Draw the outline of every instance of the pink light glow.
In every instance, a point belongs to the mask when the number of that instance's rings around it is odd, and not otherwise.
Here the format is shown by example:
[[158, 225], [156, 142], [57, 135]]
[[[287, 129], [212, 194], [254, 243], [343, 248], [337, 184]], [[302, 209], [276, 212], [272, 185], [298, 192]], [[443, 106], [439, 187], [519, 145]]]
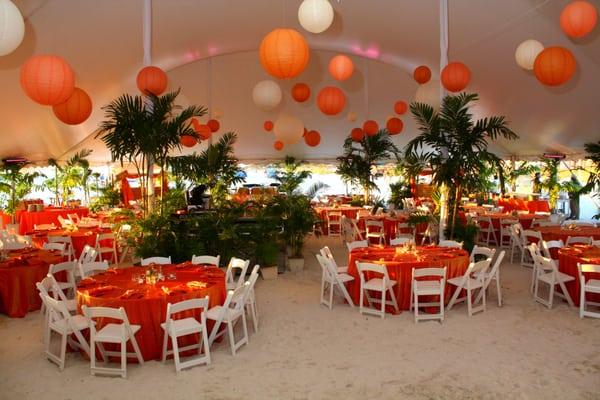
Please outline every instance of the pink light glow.
[[365, 57], [372, 59], [378, 59], [380, 55], [380, 51], [378, 46], [376, 45], [371, 45], [368, 47], [364, 49], [360, 46], [360, 45], [356, 44], [351, 46], [351, 50], [357, 55]]

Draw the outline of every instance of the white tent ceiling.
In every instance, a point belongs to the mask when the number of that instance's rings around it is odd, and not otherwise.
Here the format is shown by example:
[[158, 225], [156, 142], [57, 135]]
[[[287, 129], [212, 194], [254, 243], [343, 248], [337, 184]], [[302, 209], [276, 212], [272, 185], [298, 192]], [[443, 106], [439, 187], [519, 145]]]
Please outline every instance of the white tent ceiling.
[[[291, 112], [302, 119], [307, 127], [321, 131], [321, 145], [313, 149], [299, 143], [283, 151], [309, 159], [330, 159], [339, 155], [343, 141], [351, 129], [366, 118], [365, 90], [367, 86], [370, 117], [382, 123], [393, 113], [393, 104], [397, 99], [412, 100], [417, 87], [412, 78], [412, 69], [421, 63], [430, 66], [434, 75], [439, 73], [439, 0], [331, 0], [335, 10], [334, 24], [326, 32], [316, 35], [303, 30], [296, 19], [300, 0], [153, 0], [152, 64], [167, 69], [170, 89], [181, 88], [180, 103], [206, 105], [222, 111], [221, 132], [232, 130], [239, 134], [236, 153], [243, 160], [282, 157], [273, 148], [273, 136], [261, 129], [265, 119], [275, 120], [280, 110]], [[76, 148], [94, 148], [93, 161], [106, 163], [111, 158], [103, 145], [90, 137], [104, 116], [101, 107], [124, 92], [137, 93], [134, 77], [143, 64], [142, 23], [143, 0], [13, 0], [26, 18], [25, 40], [14, 53], [0, 58], [0, 133], [0, 157], [21, 155], [39, 161], [52, 157], [63, 157]], [[580, 153], [584, 143], [600, 139], [600, 120], [597, 113], [600, 88], [600, 31], [598, 27], [586, 40], [572, 41], [559, 28], [558, 17], [567, 0], [449, 0], [449, 59], [465, 62], [472, 70], [472, 80], [467, 90], [479, 93], [481, 98], [477, 111], [478, 116], [494, 114], [506, 115], [521, 139], [514, 142], [500, 142], [492, 148], [500, 155], [535, 156], [549, 149], [573, 154]], [[50, 107], [41, 106], [28, 99], [19, 86], [19, 67], [34, 54], [56, 54], [65, 58], [76, 72], [76, 85], [87, 91], [95, 104], [89, 121], [74, 127], [63, 124], [55, 118]], [[311, 48], [311, 61], [306, 71], [293, 81], [280, 82], [285, 93], [283, 104], [272, 112], [263, 112], [252, 103], [251, 92], [255, 83], [269, 77], [260, 66], [257, 51], [261, 38], [275, 27], [293, 27], [305, 36]], [[572, 50], [578, 64], [576, 76], [563, 87], [549, 88], [540, 84], [533, 75], [519, 68], [514, 61], [514, 51], [520, 42], [533, 37], [546, 45], [562, 45]], [[350, 55], [356, 66], [354, 77], [338, 85], [347, 93], [348, 101], [343, 114], [332, 118], [319, 113], [315, 103], [316, 91], [323, 86], [336, 83], [326, 72], [327, 61], [338, 51]], [[291, 85], [300, 81], [308, 83], [313, 91], [309, 104], [296, 104], [289, 95]], [[401, 147], [417, 133], [410, 116], [404, 116], [405, 131], [393, 139]], [[349, 122], [345, 117], [351, 110], [359, 115], [356, 123]], [[591, 0], [599, 10], [600, 0]]]

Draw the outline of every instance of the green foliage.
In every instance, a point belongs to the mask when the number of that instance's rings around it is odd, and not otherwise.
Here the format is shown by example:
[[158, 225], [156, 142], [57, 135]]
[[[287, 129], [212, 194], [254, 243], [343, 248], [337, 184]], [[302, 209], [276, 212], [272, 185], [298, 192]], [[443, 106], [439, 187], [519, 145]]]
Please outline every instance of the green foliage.
[[541, 188], [548, 190], [550, 209], [555, 209], [557, 204], [561, 188], [558, 177], [558, 171], [560, 163], [560, 160], [556, 159], [549, 159], [543, 158], [539, 160], [543, 163], [542, 170], [542, 175], [544, 176], [544, 180], [541, 183]]
[[20, 163], [22, 164], [2, 164], [0, 171], [0, 194], [4, 194], [0, 198], [2, 208], [4, 208], [6, 212], [14, 218], [15, 213], [20, 203], [35, 187], [34, 180], [38, 177], [43, 177], [43, 175], [36, 172], [34, 173], [25, 173], [21, 172], [22, 168], [27, 164]]
[[311, 206], [309, 197], [302, 195], [295, 195], [287, 196], [279, 195], [274, 197], [266, 204], [265, 211], [266, 215], [275, 219], [279, 219], [283, 229], [282, 236], [283, 242], [292, 249], [293, 256], [298, 257], [302, 257], [302, 250], [306, 235], [312, 231], [314, 223], [317, 221], [317, 216]]
[[[477, 225], [468, 221], [466, 223], [460, 219], [456, 219], [454, 227], [454, 234], [453, 236], [455, 240], [463, 242], [463, 248], [470, 253], [475, 245], [477, 236], [479, 229]], [[446, 229], [445, 234], [449, 236], [452, 230], [450, 225]]]
[[301, 167], [306, 162], [296, 160], [294, 157], [286, 156], [284, 163], [276, 163], [273, 167], [277, 169], [274, 175], [274, 179], [280, 183], [279, 191], [289, 195], [294, 194], [305, 180], [311, 177], [311, 172], [307, 170], [302, 170]]
[[96, 212], [104, 208], [109, 208], [118, 206], [121, 202], [121, 195], [120, 191], [116, 190], [114, 184], [111, 184], [107, 186], [99, 189], [100, 193], [100, 196], [94, 200], [90, 206], [90, 211]]
[[55, 177], [47, 180], [46, 185], [54, 188], [55, 196], [58, 204], [66, 203], [70, 199], [73, 194], [73, 190], [80, 187], [84, 192], [85, 199], [89, 200], [89, 187], [88, 183], [91, 173], [89, 162], [86, 158], [93, 152], [89, 149], [83, 149], [76, 153], [63, 164], [61, 165], [57, 160], [52, 158], [48, 160], [48, 165], [55, 168]]

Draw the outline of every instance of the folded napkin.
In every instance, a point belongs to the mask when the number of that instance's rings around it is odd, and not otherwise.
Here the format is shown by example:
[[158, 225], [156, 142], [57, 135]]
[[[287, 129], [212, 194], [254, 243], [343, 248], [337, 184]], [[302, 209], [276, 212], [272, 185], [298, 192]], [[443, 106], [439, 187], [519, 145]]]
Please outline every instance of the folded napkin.
[[130, 289], [120, 296], [120, 299], [128, 300], [133, 299], [141, 299], [145, 297], [145, 293], [135, 290]]
[[111, 285], [105, 285], [107, 286], [102, 286], [88, 291], [89, 295], [93, 297], [102, 297], [116, 289], [116, 287]]

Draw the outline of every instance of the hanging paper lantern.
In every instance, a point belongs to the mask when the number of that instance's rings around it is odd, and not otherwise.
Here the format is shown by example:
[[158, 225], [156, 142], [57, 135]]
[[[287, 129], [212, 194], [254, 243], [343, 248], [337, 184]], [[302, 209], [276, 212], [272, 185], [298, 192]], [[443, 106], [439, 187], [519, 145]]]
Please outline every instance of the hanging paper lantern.
[[414, 70], [413, 75], [413, 77], [416, 82], [420, 84], [424, 84], [428, 82], [430, 80], [431, 76], [431, 71], [427, 66], [421, 65], [423, 66], [419, 66]]
[[160, 68], [153, 66], [148, 66], [141, 69], [138, 74], [136, 80], [137, 86], [140, 91], [146, 95], [150, 93], [156, 96], [161, 95], [166, 89], [168, 80], [165, 72]]
[[294, 116], [283, 112], [275, 122], [274, 126], [274, 130], [275, 136], [278, 140], [287, 145], [298, 143], [302, 138], [304, 130], [304, 125], [302, 121]]
[[424, 103], [430, 105], [434, 110], [438, 110], [440, 106], [441, 99], [440, 90], [440, 82], [437, 80], [432, 80], [424, 84], [419, 86], [416, 92], [414, 100], [419, 103]]
[[357, 142], [361, 142], [363, 139], [365, 135], [363, 129], [357, 127], [357, 128], [352, 129], [351, 133], [351, 137], [353, 141]]
[[275, 140], [273, 147], [274, 145], [275, 150], [280, 151], [283, 149], [284, 145], [285, 144], [281, 141], [277, 140], [276, 142]]
[[315, 147], [319, 145], [320, 143], [321, 137], [318, 131], [312, 130], [308, 132], [307, 132], [304, 138], [306, 144], [311, 147]]
[[401, 115], [405, 114], [408, 108], [408, 106], [406, 102], [401, 100], [399, 101], [397, 101], [394, 105], [394, 111], [397, 113], [395, 114]]
[[277, 78], [284, 79], [293, 78], [303, 72], [308, 62], [310, 57], [308, 44], [301, 34], [295, 30], [279, 28], [274, 30], [265, 36], [260, 45], [259, 51], [260, 61], [264, 69], [271, 75]]
[[293, 86], [292, 91], [292, 96], [294, 100], [301, 103], [306, 101], [309, 99], [310, 95], [310, 88], [307, 84], [303, 83], [298, 83]]
[[593, 30], [598, 20], [598, 14], [596, 8], [590, 3], [586, 1], [573, 1], [564, 8], [560, 16], [560, 25], [562, 30], [569, 36], [575, 38], [580, 38], [585, 36]]
[[451, 62], [442, 70], [441, 79], [442, 83], [447, 90], [451, 92], [459, 92], [463, 90], [468, 84], [470, 80], [470, 71], [466, 65], [460, 62]]
[[534, 72], [537, 79], [542, 83], [549, 86], [556, 86], [561, 85], [570, 80], [574, 73], [576, 68], [576, 62], [572, 54], [568, 49], [560, 47], [549, 47], [540, 52], [540, 53], [535, 60], [534, 67]]
[[334, 16], [334, 10], [328, 0], [304, 0], [298, 10], [298, 18], [301, 26], [309, 32], [318, 34], [328, 29], [332, 24]]
[[538, 55], [544, 48], [543, 44], [538, 41], [533, 39], [529, 39], [521, 43], [517, 48], [515, 54], [515, 58], [518, 65], [522, 68], [528, 70], [533, 70], [535, 60]]
[[264, 122], [263, 126], [265, 130], [269, 132], [272, 131], [272, 130], [274, 126], [273, 122], [269, 120], [268, 120]]
[[25, 27], [23, 18], [18, 8], [9, 0], [0, 0], [0, 56], [4, 56], [14, 51], [22, 42], [24, 35]]
[[212, 114], [213, 118], [217, 119], [218, 120], [222, 118], [223, 114], [222, 110], [218, 108], [214, 108]]
[[53, 106], [53, 111], [56, 117], [66, 124], [73, 125], [77, 125], [84, 122], [91, 115], [92, 109], [92, 102], [88, 94], [80, 88], [75, 87], [71, 96], [64, 102]]
[[348, 56], [344, 55], [337, 55], [331, 59], [328, 67], [330, 75], [335, 79], [339, 81], [343, 81], [349, 79], [353, 73], [354, 67], [352, 60]]
[[252, 94], [253, 102], [260, 108], [266, 111], [271, 110], [275, 108], [280, 104], [282, 97], [282, 92], [279, 85], [275, 82], [271, 80], [264, 80], [259, 82], [254, 86]]
[[346, 98], [344, 92], [340, 89], [336, 87], [329, 86], [322, 89], [319, 93], [317, 97], [317, 104], [321, 112], [327, 115], [335, 115], [341, 112], [345, 108]]
[[196, 118], [192, 118], [191, 123], [192, 121], [193, 128], [201, 140], [206, 140], [210, 137], [212, 133], [211, 128], [207, 125], [201, 124]]
[[220, 124], [218, 120], [214, 119], [210, 119], [207, 123], [207, 124], [213, 133], [218, 131], [220, 128]]
[[403, 129], [403, 122], [399, 118], [393, 117], [388, 120], [386, 124], [386, 128], [388, 131], [390, 135], [395, 135], [400, 133]]
[[60, 57], [52, 55], [40, 55], [32, 57], [23, 64], [20, 71], [20, 84], [26, 95], [36, 102], [43, 105], [55, 105], [66, 101], [73, 94], [75, 77], [73, 71], [66, 61]]
[[184, 146], [189, 148], [193, 147], [197, 144], [197, 140], [195, 137], [188, 135], [182, 135], [180, 138], [180, 144]]
[[372, 136], [376, 135], [379, 130], [379, 127], [377, 122], [373, 120], [367, 120], [363, 125], [363, 130], [367, 136]]
[[349, 122], [353, 122], [356, 121], [357, 117], [357, 114], [354, 112], [349, 112], [347, 115], [347, 119]]

